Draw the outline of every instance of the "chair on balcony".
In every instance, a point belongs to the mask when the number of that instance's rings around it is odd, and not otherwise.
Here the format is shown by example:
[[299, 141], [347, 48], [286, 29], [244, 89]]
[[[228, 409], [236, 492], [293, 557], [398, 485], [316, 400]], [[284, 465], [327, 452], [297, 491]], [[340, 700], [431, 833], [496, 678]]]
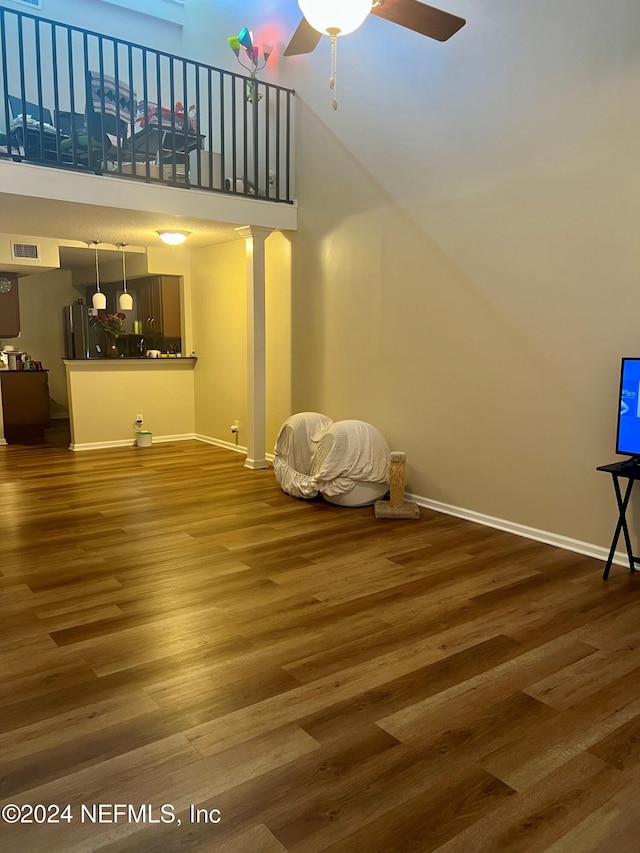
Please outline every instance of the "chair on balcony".
[[55, 125], [63, 135], [68, 137], [85, 129], [86, 123], [86, 119], [84, 113], [74, 113], [67, 111], [62, 111], [58, 110], [54, 112], [55, 118]]
[[8, 100], [12, 116], [12, 121], [10, 127], [10, 135], [12, 143], [21, 155], [33, 160], [40, 161], [56, 159], [56, 130], [52, 123], [51, 110], [9, 94]]
[[121, 158], [128, 146], [129, 134], [132, 116], [132, 104], [135, 100], [135, 94], [131, 95], [129, 86], [108, 75], [90, 71], [86, 75], [86, 111], [80, 126], [80, 114], [57, 113], [64, 126], [68, 125], [69, 134], [60, 147], [66, 154], [75, 150], [76, 160], [82, 165], [86, 165], [98, 174], [109, 169], [109, 165], [118, 161], [118, 151]]

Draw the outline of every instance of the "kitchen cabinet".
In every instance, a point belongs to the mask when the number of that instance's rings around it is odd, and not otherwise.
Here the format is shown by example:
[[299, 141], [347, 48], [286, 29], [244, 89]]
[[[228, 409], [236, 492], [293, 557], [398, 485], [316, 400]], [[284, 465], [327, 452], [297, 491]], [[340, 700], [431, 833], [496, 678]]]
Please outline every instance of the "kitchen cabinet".
[[9, 444], [27, 442], [35, 439], [42, 438], [44, 429], [50, 426], [50, 407], [47, 371], [23, 371], [1, 370], [0, 381], [5, 439]]
[[138, 279], [129, 286], [137, 291], [138, 297], [138, 315], [142, 322], [142, 333], [147, 336], [181, 337], [180, 290], [180, 279], [175, 276], [156, 276], [143, 279]]
[[0, 272], [0, 339], [7, 338], [14, 338], [18, 336], [20, 332], [19, 299], [18, 290], [18, 278], [17, 274], [9, 272]]

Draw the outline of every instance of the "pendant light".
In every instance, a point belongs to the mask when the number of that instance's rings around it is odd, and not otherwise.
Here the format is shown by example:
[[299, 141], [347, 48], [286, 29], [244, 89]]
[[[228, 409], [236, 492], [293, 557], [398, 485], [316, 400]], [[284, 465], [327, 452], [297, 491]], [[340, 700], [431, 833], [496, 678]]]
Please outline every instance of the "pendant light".
[[131, 295], [127, 290], [126, 270], [125, 253], [125, 248], [126, 244], [122, 243], [120, 245], [122, 253], [123, 283], [123, 291], [119, 294], [118, 303], [120, 311], [129, 311], [133, 309], [133, 299]]
[[96, 290], [92, 296], [92, 305], [95, 310], [105, 310], [107, 302], [105, 294], [100, 289], [99, 271], [98, 250], [99, 241], [92, 241], [95, 251], [96, 277]]

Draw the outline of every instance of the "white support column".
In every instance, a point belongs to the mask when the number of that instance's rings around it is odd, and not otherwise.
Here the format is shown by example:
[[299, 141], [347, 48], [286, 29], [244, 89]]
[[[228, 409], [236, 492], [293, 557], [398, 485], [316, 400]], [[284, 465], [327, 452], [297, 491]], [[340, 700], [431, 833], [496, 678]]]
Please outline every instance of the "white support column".
[[0, 389], [0, 446], [6, 446], [7, 442], [4, 436], [3, 409], [2, 404], [2, 395]]
[[266, 395], [265, 345], [266, 341], [265, 318], [265, 242], [272, 230], [261, 226], [243, 226], [235, 229], [245, 240], [247, 303], [247, 341], [248, 347], [247, 358], [247, 455], [245, 466], [252, 469], [259, 469], [268, 467], [265, 453]]

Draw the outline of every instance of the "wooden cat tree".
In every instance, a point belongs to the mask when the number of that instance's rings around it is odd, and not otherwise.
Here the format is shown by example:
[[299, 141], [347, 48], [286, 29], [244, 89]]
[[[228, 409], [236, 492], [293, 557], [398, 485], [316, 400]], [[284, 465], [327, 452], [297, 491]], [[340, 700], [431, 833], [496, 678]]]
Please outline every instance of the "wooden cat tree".
[[405, 502], [404, 497], [406, 470], [406, 453], [399, 451], [392, 451], [390, 455], [389, 478], [389, 500], [377, 500], [374, 505], [375, 518], [416, 519], [420, 518], [420, 510], [417, 504], [412, 502]]

